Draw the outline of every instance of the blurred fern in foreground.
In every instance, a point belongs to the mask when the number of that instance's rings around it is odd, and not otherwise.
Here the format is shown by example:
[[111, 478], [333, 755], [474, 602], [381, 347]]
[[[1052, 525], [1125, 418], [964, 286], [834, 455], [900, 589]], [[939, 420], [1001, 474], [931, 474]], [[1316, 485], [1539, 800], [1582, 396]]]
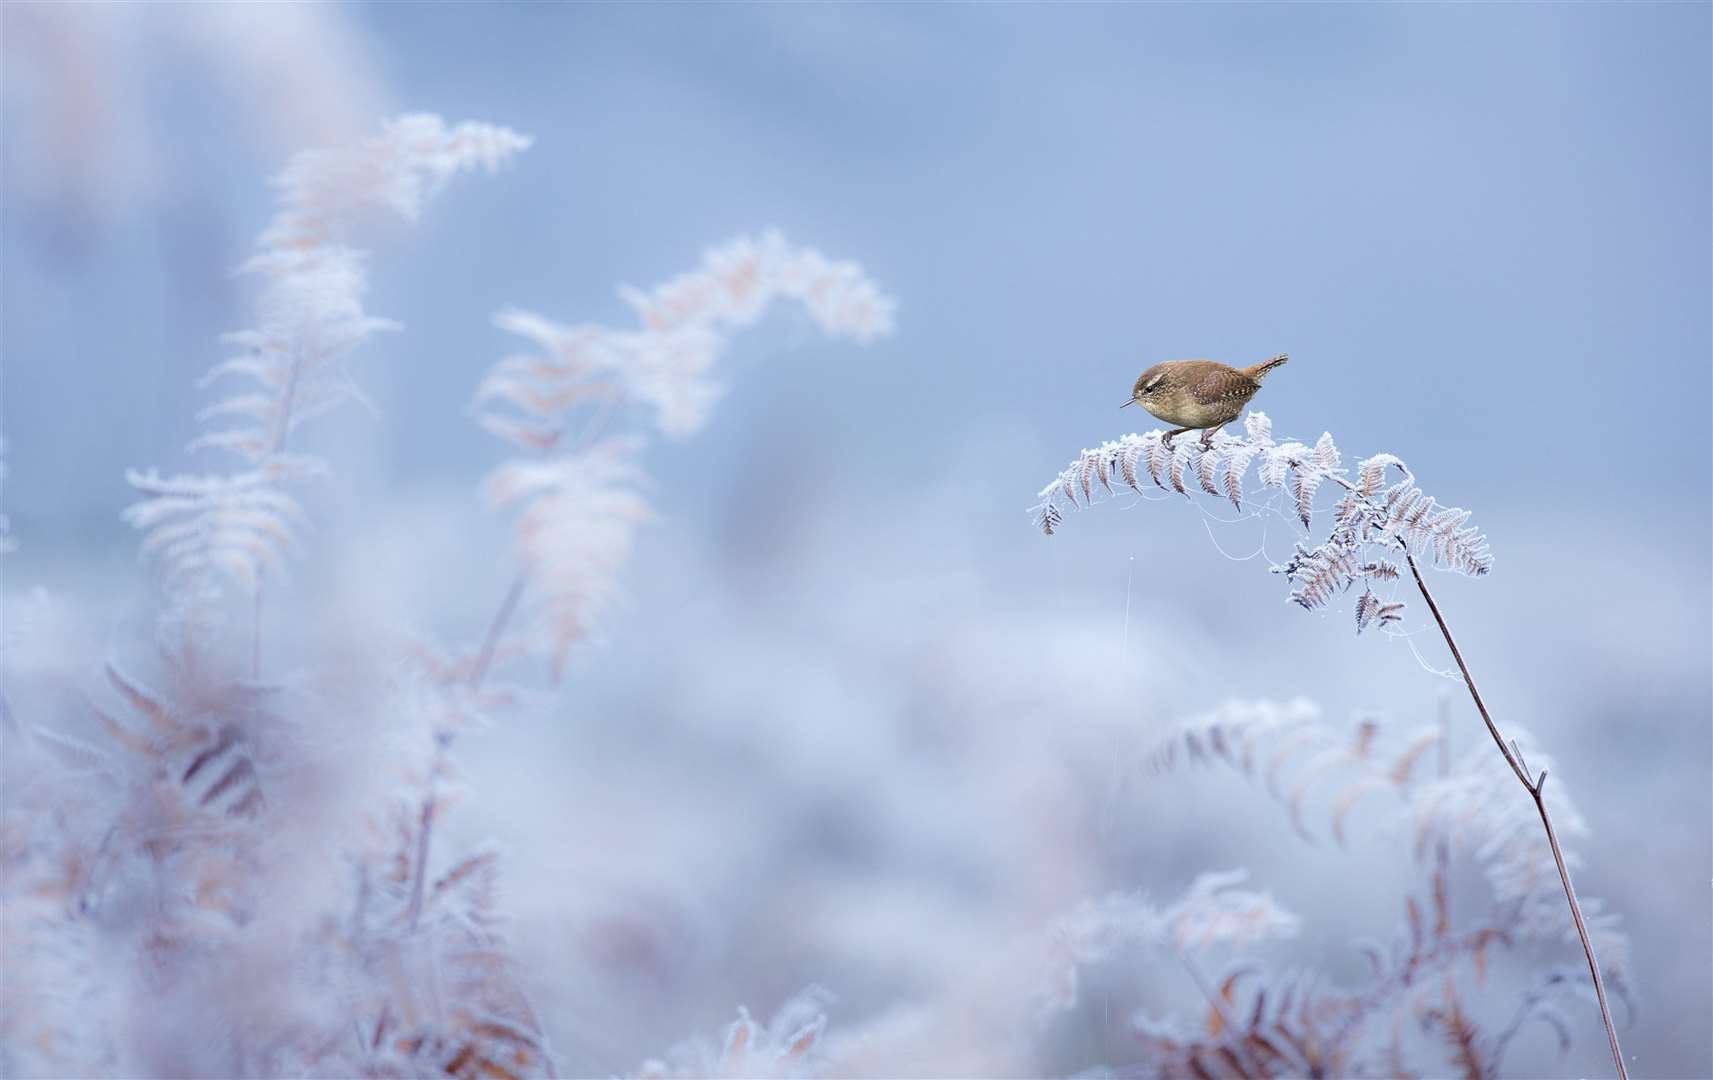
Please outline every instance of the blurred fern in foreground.
[[[1444, 753], [1445, 728], [1426, 728], [1393, 737], [1372, 720], [1347, 733], [1326, 722], [1311, 702], [1234, 702], [1182, 724], [1150, 756], [1156, 774], [1188, 765], [1228, 767], [1253, 780], [1287, 807], [1294, 827], [1311, 844], [1321, 831], [1309, 822], [1323, 813], [1342, 848], [1352, 808], [1362, 805], [1383, 846], [1410, 849], [1418, 868], [1418, 886], [1402, 898], [1398, 936], [1387, 942], [1355, 942], [1367, 959], [1367, 978], [1344, 984], [1308, 967], [1271, 972], [1248, 947], [1269, 938], [1295, 935], [1301, 922], [1266, 895], [1239, 889], [1244, 872], [1203, 875], [1179, 902], [1162, 909], [1123, 893], [1083, 906], [1052, 928], [1060, 959], [1049, 973], [1049, 1014], [1076, 1006], [1078, 970], [1132, 949], [1174, 952], [1205, 993], [1200, 1017], [1137, 1015], [1129, 1025], [1140, 1046], [1135, 1072], [1163, 1076], [1435, 1076], [1451, 1069], [1470, 1077], [1499, 1076], [1506, 1050], [1525, 1023], [1545, 1024], [1567, 1049], [1573, 1025], [1563, 1009], [1579, 1002], [1575, 969], [1554, 965], [1522, 990], [1514, 1012], [1479, 1018], [1466, 1002], [1488, 983], [1495, 951], [1574, 947], [1577, 941], [1548, 848], [1531, 813], [1495, 772], [1501, 760], [1478, 748], [1452, 762]], [[1628, 938], [1609, 917], [1591, 919], [1609, 983], [1627, 997]], [[1567, 835], [1585, 835], [1588, 829], [1561, 787], [1553, 795], [1553, 817]], [[1450, 903], [1453, 884], [1468, 867], [1485, 883], [1482, 895]], [[1211, 979], [1200, 967], [1216, 955], [1225, 957]]]

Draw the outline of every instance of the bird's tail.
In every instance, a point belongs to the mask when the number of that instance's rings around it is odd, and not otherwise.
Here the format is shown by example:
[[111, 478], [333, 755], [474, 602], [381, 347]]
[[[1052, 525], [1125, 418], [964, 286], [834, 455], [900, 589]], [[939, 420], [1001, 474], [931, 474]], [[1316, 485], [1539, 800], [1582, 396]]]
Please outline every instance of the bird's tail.
[[1244, 369], [1245, 373], [1258, 382], [1264, 378], [1272, 369], [1284, 365], [1289, 359], [1288, 354], [1281, 354], [1266, 361]]

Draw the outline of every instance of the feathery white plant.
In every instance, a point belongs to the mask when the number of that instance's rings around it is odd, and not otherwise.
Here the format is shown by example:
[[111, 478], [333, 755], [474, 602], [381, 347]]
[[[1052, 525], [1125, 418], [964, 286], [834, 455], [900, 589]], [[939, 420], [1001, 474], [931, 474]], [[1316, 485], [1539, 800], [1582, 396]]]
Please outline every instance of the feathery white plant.
[[828, 1022], [825, 1009], [832, 999], [825, 989], [813, 985], [784, 1002], [765, 1025], [756, 1022], [746, 1008], [740, 1007], [738, 1019], [726, 1028], [723, 1040], [717, 1045], [698, 1038], [677, 1046], [663, 1058], [646, 1061], [636, 1075], [643, 1080], [673, 1080], [695, 1078], [729, 1078], [733, 1080], [784, 1080], [817, 1075], [819, 1045]]
[[[1068, 510], [1084, 509], [1116, 496], [1119, 482], [1141, 495], [1144, 474], [1158, 488], [1189, 496], [1191, 481], [1208, 495], [1227, 498], [1241, 511], [1247, 473], [1253, 461], [1262, 488], [1289, 490], [1295, 515], [1306, 531], [1313, 528], [1316, 492], [1327, 482], [1342, 490], [1326, 540], [1310, 548], [1299, 542], [1287, 563], [1271, 568], [1293, 582], [1290, 600], [1312, 611], [1360, 581], [1364, 586], [1353, 607], [1357, 632], [1401, 620], [1402, 601], [1380, 599], [1372, 583], [1400, 579], [1403, 561], [1454, 658], [1469, 694], [1509, 771], [1529, 794], [1542, 828], [1573, 927], [1583, 951], [1617, 1073], [1624, 1080], [1626, 1069], [1596, 950], [1597, 927], [1590, 926], [1579, 903], [1545, 797], [1547, 771], [1533, 772], [1518, 741], [1504, 739], [1489, 713], [1448, 626], [1420, 572], [1420, 564], [1477, 577], [1487, 575], [1493, 563], [1485, 535], [1468, 523], [1470, 512], [1442, 505], [1421, 491], [1408, 468], [1395, 456], [1384, 452], [1360, 461], [1352, 478], [1329, 432], [1311, 446], [1297, 441], [1275, 442], [1266, 414], [1251, 411], [1245, 418], [1242, 437], [1214, 431], [1206, 439], [1182, 438], [1169, 445], [1163, 431], [1127, 435], [1083, 452], [1038, 494], [1031, 513], [1039, 529], [1052, 536]], [[1445, 1023], [1462, 1035], [1469, 1029], [1454, 1008]]]
[[[18, 726], [0, 700], [0, 714], [39, 782], [8, 785], [8, 818], [0, 835], [7, 905], [27, 915], [5, 923], [7, 997], [31, 1003], [0, 1018], [0, 1071], [103, 1073], [517, 1077], [554, 1073], [553, 1056], [500, 933], [495, 854], [486, 850], [436, 860], [431, 838], [456, 792], [452, 743], [473, 721], [522, 698], [524, 691], [484, 679], [493, 658], [545, 646], [558, 666], [611, 602], [637, 526], [647, 519], [635, 438], [596, 439], [607, 410], [574, 443], [508, 431], [500, 414], [560, 425], [578, 403], [642, 404], [669, 436], [694, 432], [720, 394], [713, 369], [734, 331], [755, 322], [776, 299], [797, 300], [827, 335], [865, 342], [890, 330], [893, 305], [859, 269], [769, 235], [710, 250], [699, 268], [650, 291], [626, 290], [638, 329], [562, 328], [516, 311], [500, 319], [540, 343], [546, 358], [503, 364], [480, 391], [484, 424], [522, 446], [556, 453], [502, 464], [482, 485], [487, 502], [515, 510], [521, 577], [542, 594], [541, 629], [499, 641], [516, 589], [476, 657], [424, 646], [381, 671], [365, 663], [300, 677], [296, 693], [235, 672], [196, 635], [170, 638], [159, 691], [111, 666], [107, 677], [123, 708], [90, 707], [72, 731]], [[392, 323], [364, 311], [364, 255], [344, 244], [356, 215], [379, 205], [411, 218], [456, 172], [497, 166], [530, 143], [507, 129], [408, 116], [352, 150], [300, 154], [280, 178], [280, 208], [244, 269], [262, 277], [258, 327], [227, 337], [243, 354], [216, 366], [204, 382], [240, 387], [205, 411], [193, 449], [226, 451], [242, 464], [210, 474], [128, 473], [143, 498], [124, 512], [162, 573], [173, 614], [202, 624], [232, 585], [260, 599], [263, 579], [278, 572], [309, 522], [293, 485], [329, 467], [290, 443], [304, 423], [362, 397], [346, 366], [355, 348]], [[801, 1075], [814, 1067], [826, 996], [813, 990], [787, 1004], [766, 1028], [742, 1013], [721, 1047], [675, 1066], [698, 1075]], [[114, 959], [194, 1006], [171, 1014], [219, 1032], [206, 1040], [169, 1027], [153, 1045], [115, 1023], [137, 1004], [103, 978]], [[353, 738], [369, 739], [381, 767], [353, 750]], [[64, 799], [74, 784], [88, 785], [87, 798]], [[309, 726], [335, 716], [337, 730]]]
[[[1040, 492], [1031, 512], [1038, 527], [1052, 536], [1068, 512], [1088, 508], [1116, 495], [1119, 484], [1141, 496], [1144, 482], [1188, 496], [1192, 485], [1241, 509], [1251, 496], [1246, 485], [1252, 463], [1261, 488], [1288, 492], [1294, 512], [1306, 530], [1312, 527], [1316, 493], [1327, 482], [1342, 490], [1326, 540], [1310, 548], [1299, 543], [1290, 559], [1273, 569], [1294, 583], [1289, 599], [1308, 610], [1317, 609], [1359, 581], [1364, 585], [1354, 610], [1358, 631], [1401, 620], [1402, 602], [1380, 600], [1371, 584], [1397, 580], [1401, 572], [1395, 558], [1403, 553], [1439, 568], [1473, 576], [1487, 575], [1493, 563], [1486, 536], [1467, 523], [1471, 512], [1444, 506], [1422, 492], [1408, 468], [1394, 455], [1383, 453], [1360, 461], [1352, 478], [1330, 433], [1323, 433], [1313, 446], [1294, 440], [1274, 442], [1269, 417], [1253, 410], [1245, 417], [1242, 437], [1219, 431], [1205, 448], [1197, 438], [1181, 437], [1168, 447], [1160, 430], [1128, 435], [1085, 451]], [[1400, 477], [1388, 483], [1394, 469]]]
[[478, 421], [494, 433], [528, 450], [554, 447], [564, 435], [565, 414], [581, 403], [627, 401], [650, 407], [658, 430], [671, 437], [691, 436], [703, 426], [724, 388], [713, 372], [734, 331], [753, 325], [779, 300], [799, 301], [825, 336], [866, 344], [891, 332], [895, 305], [854, 262], [829, 260], [815, 249], [792, 247], [778, 231], [768, 230], [757, 239], [744, 235], [706, 251], [699, 267], [646, 291], [625, 285], [619, 294], [636, 311], [641, 327], [623, 330], [588, 324], [565, 326], [528, 311], [507, 309], [495, 314], [495, 325], [532, 342], [539, 352], [506, 357], [479, 384], [474, 398]]
[[1049, 927], [1049, 939], [1053, 968], [1048, 1009], [1067, 1009], [1078, 1001], [1078, 968], [1108, 959], [1122, 949], [1133, 947], [1162, 947], [1180, 951], [1204, 949], [1219, 944], [1241, 947], [1271, 938], [1293, 937], [1300, 927], [1300, 918], [1275, 902], [1270, 894], [1238, 888], [1249, 878], [1246, 869], [1200, 874], [1179, 900], [1161, 909], [1139, 894], [1114, 892], [1097, 901], [1087, 901]]
[[[1130, 1026], [1149, 1076], [1412, 1075], [1421, 1068], [1406, 1063], [1417, 1054], [1443, 1054], [1467, 1075], [1494, 1076], [1517, 1029], [1530, 1020], [1551, 1025], [1567, 1047], [1571, 1024], [1559, 1006], [1570, 1002], [1577, 981], [1557, 966], [1527, 989], [1509, 1025], [1486, 1024], [1468, 1013], [1459, 988], [1487, 981], [1494, 949], [1529, 944], [1557, 947], [1578, 941], [1559, 889], [1553, 852], [1540, 835], [1526, 804], [1511, 797], [1491, 753], [1473, 752], [1454, 763], [1441, 752], [1438, 773], [1420, 767], [1429, 750], [1443, 749], [1444, 729], [1409, 731], [1395, 738], [1375, 720], [1362, 720], [1351, 733], [1326, 722], [1311, 701], [1289, 702], [1230, 702], [1180, 725], [1149, 758], [1156, 769], [1222, 763], [1265, 785], [1289, 809], [1300, 834], [1312, 841], [1301, 810], [1306, 794], [1327, 791], [1334, 805], [1333, 831], [1343, 843], [1342, 818], [1365, 794], [1384, 790], [1397, 796], [1373, 815], [1384, 838], [1413, 833], [1423, 896], [1405, 895], [1405, 932], [1387, 944], [1357, 942], [1371, 963], [1365, 979], [1333, 982], [1310, 969], [1271, 975], [1247, 947], [1266, 939], [1295, 935], [1299, 922], [1265, 895], [1238, 888], [1244, 873], [1204, 874], [1178, 903], [1160, 910], [1135, 895], [1117, 893], [1085, 905], [1052, 927], [1044, 1019], [1077, 1005], [1079, 969], [1136, 946], [1173, 946], [1208, 1001], [1201, 1017], [1134, 1015]], [[1605, 977], [1623, 993], [1627, 939], [1613, 919], [1596, 916], [1589, 921], [1606, 962]], [[1469, 895], [1454, 910], [1449, 901], [1453, 868], [1466, 862], [1479, 869], [1488, 887], [1484, 903]], [[1213, 944], [1229, 944], [1239, 953], [1214, 981], [1202, 979], [1197, 955]], [[1561, 787], [1553, 798], [1553, 815], [1568, 835], [1587, 831]], [[1428, 1043], [1407, 1055], [1401, 1039], [1414, 1026]]]
[[155, 470], [126, 472], [130, 485], [148, 498], [124, 510], [125, 521], [144, 533], [141, 553], [158, 561], [168, 595], [179, 603], [218, 602], [220, 579], [231, 581], [246, 591], [254, 591], [262, 575], [278, 568], [296, 543], [296, 530], [308, 520], [298, 500], [280, 488], [281, 477], [266, 467], [239, 473], [162, 476]]
[[646, 501], [635, 488], [642, 475], [632, 459], [634, 440], [614, 439], [585, 451], [538, 462], [514, 460], [496, 469], [484, 483], [484, 492], [491, 507], [520, 506], [515, 533], [515, 553], [523, 574], [538, 585], [543, 598], [542, 626], [556, 678], [572, 645], [588, 635], [617, 594], [619, 575], [630, 553], [636, 528], [652, 516]]
[[[1460, 759], [1447, 776], [1422, 783], [1412, 791], [1409, 803], [1418, 860], [1437, 842], [1471, 852], [1511, 932], [1522, 938], [1552, 945], [1577, 943], [1577, 929], [1564, 902], [1552, 849], [1541, 837], [1536, 819], [1509, 792], [1505, 779], [1510, 770], [1503, 761], [1476, 747]], [[1599, 901], [1584, 897], [1580, 901], [1607, 977], [1622, 989], [1628, 984], [1629, 940], [1613, 914], [1601, 911]], [[1569, 837], [1586, 837], [1591, 831], [1562, 782], [1542, 795], [1550, 804], [1550, 814], [1557, 831]], [[1515, 740], [1534, 766], [1549, 771], [1553, 763], [1526, 732], [1518, 731]], [[1579, 865], [1582, 861], [1573, 850], [1563, 853], [1568, 865]]]
[[146, 498], [125, 510], [125, 520], [145, 534], [144, 554], [157, 560], [178, 614], [206, 613], [229, 583], [249, 593], [283, 560], [303, 513], [283, 488], [328, 469], [318, 457], [286, 452], [291, 435], [309, 421], [350, 402], [365, 401], [346, 364], [352, 352], [378, 331], [398, 329], [398, 323], [367, 315], [365, 253], [345, 245], [346, 235], [359, 212], [385, 206], [411, 221], [455, 173], [479, 167], [492, 171], [530, 145], [530, 137], [488, 124], [466, 123], [449, 128], [437, 115], [409, 114], [386, 123], [380, 135], [352, 148], [301, 152], [277, 178], [279, 211], [257, 240], [257, 252], [240, 269], [263, 278], [256, 327], [225, 336], [241, 353], [212, 367], [201, 385], [236, 384], [240, 387], [201, 411], [199, 420], [212, 424], [190, 444], [191, 450], [220, 449], [239, 457], [247, 467], [239, 473], [162, 477], [154, 472], [129, 471], [126, 478]]
[[[704, 252], [700, 266], [647, 291], [624, 286], [619, 292], [637, 314], [640, 327], [621, 330], [593, 324], [566, 326], [527, 311], [507, 308], [494, 316], [495, 325], [532, 342], [538, 351], [504, 357], [479, 382], [472, 405], [478, 424], [521, 449], [550, 456], [506, 461], [483, 484], [490, 506], [521, 505], [513, 544], [522, 572], [495, 625], [505, 623], [527, 580], [542, 596], [542, 610], [529, 639], [545, 651], [557, 676], [572, 645], [586, 636], [616, 592], [616, 579], [637, 525], [648, 518], [647, 505], [635, 489], [643, 474], [633, 462], [643, 443], [635, 437], [588, 445], [627, 403], [647, 407], [655, 427], [668, 437], [683, 438], [701, 429], [723, 391], [714, 369], [735, 331], [756, 323], [777, 300], [798, 301], [826, 336], [865, 344], [891, 332], [895, 304], [855, 262], [831, 260], [812, 248], [794, 247], [775, 229], [755, 237], [741, 236]], [[575, 414], [581, 426], [571, 434]]]
[[[1384, 792], [1393, 794], [1393, 801], [1373, 803], [1368, 817], [1389, 831], [1411, 830], [1416, 860], [1425, 864], [1438, 847], [1468, 854], [1488, 883], [1497, 920], [1507, 935], [1554, 945], [1575, 941], [1575, 930], [1564, 902], [1552, 853], [1526, 803], [1516, 800], [1502, 781], [1509, 770], [1501, 759], [1478, 747], [1447, 764], [1443, 775], [1430, 775], [1420, 764], [1446, 737], [1438, 727], [1422, 727], [1391, 738], [1375, 720], [1363, 720], [1352, 733], [1334, 728], [1312, 702], [1298, 699], [1288, 702], [1232, 702], [1180, 724], [1151, 757], [1156, 770], [1171, 770], [1181, 762], [1193, 765], [1221, 763], [1263, 783], [1269, 794], [1286, 805], [1292, 824], [1306, 841], [1315, 838], [1307, 823], [1309, 801], [1325, 793], [1335, 840], [1344, 844], [1352, 810]], [[1622, 979], [1629, 944], [1613, 917], [1592, 920], [1608, 975]], [[1586, 836], [1590, 830], [1562, 784], [1547, 796], [1558, 831], [1570, 837]], [[1524, 732], [1516, 740], [1536, 765], [1551, 766]], [[1580, 863], [1576, 853], [1566, 851], [1567, 863]], [[1585, 909], [1597, 908], [1597, 902], [1583, 899]]]

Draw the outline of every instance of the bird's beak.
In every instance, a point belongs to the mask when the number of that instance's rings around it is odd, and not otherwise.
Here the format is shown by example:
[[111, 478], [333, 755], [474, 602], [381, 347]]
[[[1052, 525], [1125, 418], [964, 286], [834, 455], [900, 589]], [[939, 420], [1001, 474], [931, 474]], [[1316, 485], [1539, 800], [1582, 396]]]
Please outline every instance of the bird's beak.
[[1124, 402], [1120, 407], [1121, 408], [1126, 407], [1135, 403], [1134, 398], [1132, 398]]

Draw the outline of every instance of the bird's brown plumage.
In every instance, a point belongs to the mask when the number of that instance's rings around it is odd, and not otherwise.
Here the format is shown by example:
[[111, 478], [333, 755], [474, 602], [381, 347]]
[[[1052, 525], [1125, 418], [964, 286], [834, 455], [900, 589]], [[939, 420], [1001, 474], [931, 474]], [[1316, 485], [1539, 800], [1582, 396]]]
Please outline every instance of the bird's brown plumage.
[[1191, 429], [1209, 429], [1203, 439], [1204, 443], [1211, 439], [1213, 431], [1238, 417], [1244, 407], [1259, 389], [1261, 381], [1270, 370], [1285, 363], [1288, 357], [1282, 354], [1267, 361], [1242, 368], [1202, 359], [1169, 361], [1154, 365], [1140, 376], [1133, 387], [1132, 401], [1160, 419], [1179, 427], [1166, 438]]

